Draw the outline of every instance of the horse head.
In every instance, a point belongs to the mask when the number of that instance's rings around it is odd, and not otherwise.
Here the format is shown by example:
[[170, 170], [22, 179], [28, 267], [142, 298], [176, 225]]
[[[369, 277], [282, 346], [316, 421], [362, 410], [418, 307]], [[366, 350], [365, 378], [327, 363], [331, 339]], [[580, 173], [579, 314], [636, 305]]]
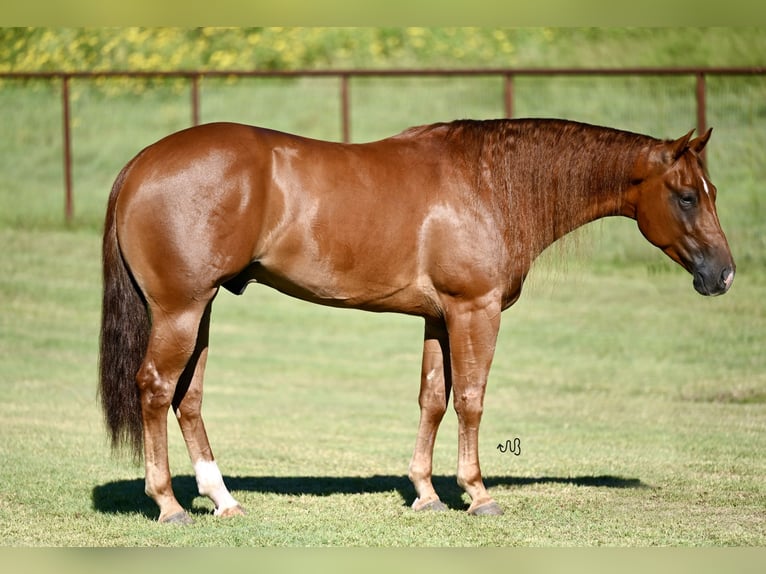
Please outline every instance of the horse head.
[[717, 295], [725, 293], [730, 287], [734, 278], [735, 266], [726, 238], [721, 228], [715, 205], [717, 189], [709, 180], [700, 155], [710, 136], [712, 128], [703, 135], [692, 140], [692, 131], [677, 140], [658, 142], [635, 163], [633, 177], [633, 185], [628, 195], [630, 211], [645, 238], [692, 274], [695, 289], [702, 295]]

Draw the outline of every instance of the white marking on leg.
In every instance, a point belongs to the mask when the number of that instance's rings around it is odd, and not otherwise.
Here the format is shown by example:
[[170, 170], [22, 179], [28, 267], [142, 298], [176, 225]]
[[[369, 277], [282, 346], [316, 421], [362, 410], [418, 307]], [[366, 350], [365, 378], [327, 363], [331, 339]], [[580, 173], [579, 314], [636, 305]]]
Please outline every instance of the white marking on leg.
[[227, 509], [239, 506], [239, 504], [231, 495], [225, 485], [221, 474], [216, 462], [200, 460], [193, 464], [199, 493], [211, 499], [215, 505], [215, 515], [219, 515]]

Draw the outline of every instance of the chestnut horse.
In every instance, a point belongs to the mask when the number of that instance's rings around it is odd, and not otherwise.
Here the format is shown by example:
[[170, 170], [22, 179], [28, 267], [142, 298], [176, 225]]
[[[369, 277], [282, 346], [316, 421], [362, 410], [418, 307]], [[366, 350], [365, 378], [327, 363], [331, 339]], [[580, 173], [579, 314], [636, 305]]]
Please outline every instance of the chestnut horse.
[[413, 509], [444, 510], [431, 482], [434, 439], [452, 393], [459, 424], [457, 482], [471, 497], [470, 514], [498, 514], [502, 511], [483, 485], [478, 456], [478, 435], [488, 373], [495, 348], [501, 313], [518, 299], [533, 260], [546, 247], [575, 228], [602, 217], [620, 215], [635, 219], [644, 237], [692, 274], [694, 288], [704, 296], [725, 293], [732, 284], [735, 266], [715, 209], [716, 192], [699, 157], [711, 131], [693, 140], [691, 133], [673, 141], [573, 122], [536, 120], [457, 121], [413, 128], [390, 138], [366, 144], [330, 143], [239, 124], [219, 123], [199, 126], [175, 133], [144, 149], [120, 171], [109, 197], [103, 240], [104, 291], [100, 359], [100, 394], [113, 446], [126, 445], [144, 455], [146, 493], [158, 504], [160, 522], [191, 522], [172, 491], [167, 449], [167, 412], [172, 406], [185, 439], [200, 493], [213, 499], [216, 516], [244, 513], [226, 487], [211, 450], [200, 413], [212, 303], [221, 286], [239, 295], [250, 282], [262, 283], [294, 297], [324, 305], [417, 315], [426, 321], [419, 398], [420, 420], [409, 475], [417, 494]]

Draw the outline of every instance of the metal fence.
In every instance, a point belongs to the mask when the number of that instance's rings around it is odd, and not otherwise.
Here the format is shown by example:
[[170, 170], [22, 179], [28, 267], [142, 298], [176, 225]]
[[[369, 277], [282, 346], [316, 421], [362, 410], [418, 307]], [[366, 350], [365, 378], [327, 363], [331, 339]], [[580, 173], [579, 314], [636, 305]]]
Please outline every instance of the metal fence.
[[616, 69], [546, 68], [442, 69], [407, 69], [385, 70], [360, 69], [332, 70], [260, 71], [256, 70], [218, 71], [207, 70], [139, 72], [133, 71], [65, 72], [0, 72], [0, 80], [36, 80], [59, 81], [61, 86], [62, 129], [66, 221], [71, 221], [74, 211], [72, 172], [72, 133], [70, 83], [71, 79], [94, 80], [101, 78], [180, 79], [189, 82], [190, 123], [195, 126], [201, 122], [201, 80], [208, 78], [261, 78], [265, 79], [310, 78], [337, 78], [338, 108], [341, 139], [345, 142], [351, 142], [351, 113], [353, 102], [350, 80], [361, 78], [427, 78], [494, 77], [502, 80], [502, 104], [505, 116], [512, 119], [516, 105], [516, 85], [519, 78], [577, 77], [581, 78], [628, 77], [686, 77], [695, 79], [691, 95], [695, 102], [697, 131], [702, 134], [707, 128], [707, 80], [712, 77], [739, 76], [766, 76], [766, 67], [686, 67], [682, 68], [620, 68]]

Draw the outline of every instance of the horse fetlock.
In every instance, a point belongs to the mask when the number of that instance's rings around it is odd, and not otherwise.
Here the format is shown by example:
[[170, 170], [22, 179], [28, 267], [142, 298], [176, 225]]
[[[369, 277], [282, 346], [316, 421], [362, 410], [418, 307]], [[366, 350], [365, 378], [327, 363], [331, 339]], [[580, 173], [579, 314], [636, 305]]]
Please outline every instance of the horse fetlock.
[[417, 464], [414, 460], [410, 464], [408, 470], [408, 479], [416, 486], [424, 482], [430, 482], [431, 476], [431, 469], [430, 465]]
[[456, 478], [457, 484], [470, 495], [474, 500], [481, 497], [485, 496], [485, 491], [482, 480], [481, 472], [478, 468], [469, 470], [459, 469]]
[[[199, 494], [209, 498], [213, 501], [216, 507], [215, 515], [229, 516], [229, 510], [235, 514], [244, 514], [239, 504], [232, 496], [226, 487], [217, 464], [214, 460], [208, 461], [200, 460], [195, 463], [194, 467]], [[233, 511], [234, 508], [239, 508], [240, 512]]]

